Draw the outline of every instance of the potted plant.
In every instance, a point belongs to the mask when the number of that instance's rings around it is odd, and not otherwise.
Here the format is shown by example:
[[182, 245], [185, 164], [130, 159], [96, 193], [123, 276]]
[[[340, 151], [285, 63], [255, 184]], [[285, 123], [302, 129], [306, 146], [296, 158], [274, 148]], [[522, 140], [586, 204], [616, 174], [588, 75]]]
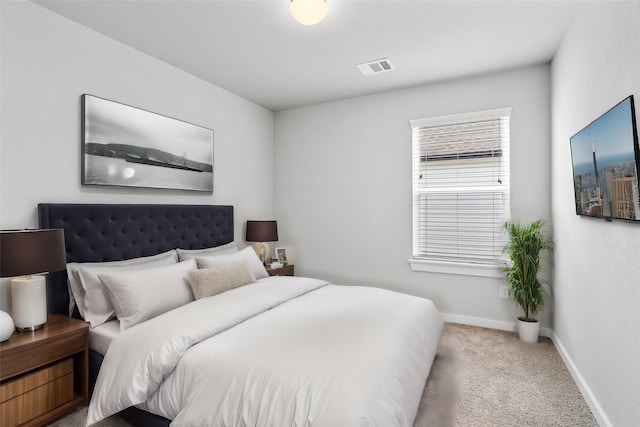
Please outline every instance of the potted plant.
[[546, 236], [542, 230], [545, 223], [542, 219], [538, 219], [527, 225], [522, 225], [509, 221], [504, 225], [510, 239], [503, 249], [507, 252], [509, 259], [508, 265], [504, 270], [509, 288], [509, 296], [524, 310], [524, 316], [518, 318], [518, 334], [520, 339], [526, 342], [537, 342], [539, 333], [539, 323], [534, 316], [542, 310], [545, 300], [545, 290], [538, 276], [540, 268], [541, 252], [553, 249], [554, 244], [551, 238]]

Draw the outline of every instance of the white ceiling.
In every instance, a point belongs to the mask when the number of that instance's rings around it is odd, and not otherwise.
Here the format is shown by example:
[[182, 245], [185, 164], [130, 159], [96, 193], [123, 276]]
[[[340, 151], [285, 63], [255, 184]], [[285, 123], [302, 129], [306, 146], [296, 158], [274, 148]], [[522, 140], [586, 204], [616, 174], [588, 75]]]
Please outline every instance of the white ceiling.
[[[580, 5], [579, 1], [529, 0], [490, 1], [378, 0], [328, 0], [329, 12], [327, 18], [317, 26], [309, 27], [296, 23], [289, 13], [289, 0], [36, 0], [39, 4], [72, 20], [252, 101], [273, 111], [491, 72], [550, 61], [566, 28]], [[396, 70], [364, 77], [355, 64], [388, 56]]]

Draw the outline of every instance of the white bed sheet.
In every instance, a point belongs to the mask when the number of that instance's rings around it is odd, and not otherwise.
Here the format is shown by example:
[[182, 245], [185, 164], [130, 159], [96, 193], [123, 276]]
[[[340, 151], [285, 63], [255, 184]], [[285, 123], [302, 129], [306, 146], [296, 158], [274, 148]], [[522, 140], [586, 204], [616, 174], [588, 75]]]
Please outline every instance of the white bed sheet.
[[106, 354], [110, 344], [115, 337], [120, 333], [120, 324], [119, 320], [115, 319], [104, 323], [94, 328], [90, 328], [89, 333], [89, 348], [94, 351], [102, 355]]
[[89, 409], [87, 426], [129, 406], [136, 405], [173, 420], [173, 426], [312, 426], [316, 427], [351, 426], [410, 427], [413, 423], [423, 388], [436, 352], [443, 325], [442, 318], [431, 301], [377, 288], [338, 286], [312, 279], [284, 277], [273, 277], [209, 298], [199, 300], [125, 331], [114, 338], [104, 361]]

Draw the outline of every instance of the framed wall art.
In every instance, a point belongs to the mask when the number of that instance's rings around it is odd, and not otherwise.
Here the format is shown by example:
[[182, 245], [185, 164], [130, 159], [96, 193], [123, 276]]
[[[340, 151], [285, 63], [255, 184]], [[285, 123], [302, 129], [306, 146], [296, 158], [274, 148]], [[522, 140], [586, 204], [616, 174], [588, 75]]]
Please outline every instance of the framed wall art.
[[82, 184], [191, 190], [196, 191], [213, 192], [213, 130], [112, 101], [85, 94], [82, 98]]
[[283, 264], [283, 265], [287, 265], [287, 261], [286, 248], [281, 247], [279, 248], [275, 248], [276, 257], [277, 261]]

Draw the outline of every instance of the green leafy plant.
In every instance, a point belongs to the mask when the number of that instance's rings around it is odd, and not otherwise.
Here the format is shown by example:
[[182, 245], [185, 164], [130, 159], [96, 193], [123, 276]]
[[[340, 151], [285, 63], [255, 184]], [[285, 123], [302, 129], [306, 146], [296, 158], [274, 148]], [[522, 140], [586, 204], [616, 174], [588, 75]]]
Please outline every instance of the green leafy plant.
[[551, 238], [547, 237], [543, 231], [544, 221], [539, 219], [528, 225], [522, 225], [510, 221], [504, 224], [509, 236], [509, 241], [504, 249], [508, 255], [510, 263], [504, 270], [509, 288], [509, 295], [524, 311], [524, 317], [520, 319], [528, 322], [535, 321], [534, 316], [541, 311], [544, 305], [545, 291], [538, 277], [540, 266], [541, 252], [553, 249], [554, 244]]

